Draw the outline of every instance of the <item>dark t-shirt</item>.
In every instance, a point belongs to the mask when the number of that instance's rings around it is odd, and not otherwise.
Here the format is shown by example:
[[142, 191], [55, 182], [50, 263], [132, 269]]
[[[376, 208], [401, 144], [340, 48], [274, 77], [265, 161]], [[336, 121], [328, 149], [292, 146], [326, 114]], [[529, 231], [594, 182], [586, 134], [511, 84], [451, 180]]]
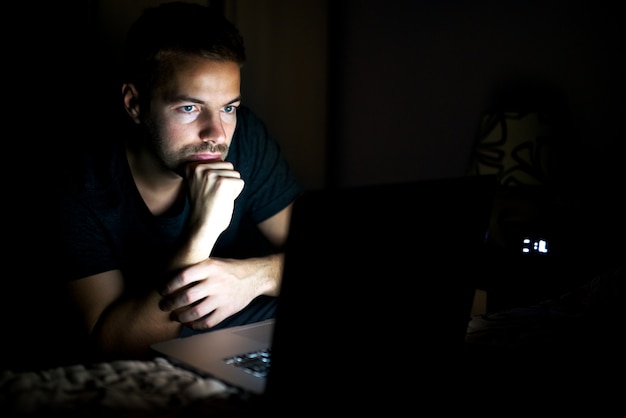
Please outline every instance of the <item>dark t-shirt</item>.
[[[80, 162], [81, 172], [72, 174], [70, 191], [61, 195], [60, 204], [61, 233], [60, 260], [68, 281], [116, 269], [122, 270], [129, 290], [143, 292], [154, 287], [161, 278], [164, 264], [176, 246], [189, 214], [188, 200], [176, 210], [163, 216], [152, 216], [137, 190], [126, 159], [122, 141], [109, 141], [110, 148], [104, 147]], [[301, 188], [283, 157], [278, 145], [269, 135], [264, 124], [248, 109], [242, 106], [238, 109], [237, 125], [227, 158], [240, 173], [245, 183], [244, 189], [236, 200], [231, 225], [221, 234], [211, 255], [225, 257], [243, 257], [268, 254], [272, 249], [256, 228], [257, 224], [282, 210], [301, 193]]]

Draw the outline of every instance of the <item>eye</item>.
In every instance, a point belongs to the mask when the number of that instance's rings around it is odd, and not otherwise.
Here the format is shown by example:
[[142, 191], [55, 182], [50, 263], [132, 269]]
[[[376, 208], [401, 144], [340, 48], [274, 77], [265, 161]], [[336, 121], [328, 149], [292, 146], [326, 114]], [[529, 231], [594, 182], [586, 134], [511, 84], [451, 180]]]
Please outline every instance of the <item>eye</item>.
[[195, 107], [194, 105], [183, 105], [185, 106], [181, 106], [181, 108], [180, 108], [183, 113], [190, 113], [194, 111]]
[[235, 113], [237, 108], [236, 106], [232, 105], [228, 105], [224, 107], [224, 112], [227, 113]]

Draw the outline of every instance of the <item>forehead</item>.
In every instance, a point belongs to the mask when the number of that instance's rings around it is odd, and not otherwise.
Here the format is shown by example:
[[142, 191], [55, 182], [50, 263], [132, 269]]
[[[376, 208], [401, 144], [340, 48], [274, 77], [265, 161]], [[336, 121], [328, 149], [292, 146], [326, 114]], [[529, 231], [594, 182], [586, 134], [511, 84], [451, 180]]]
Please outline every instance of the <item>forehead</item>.
[[155, 90], [171, 94], [201, 94], [201, 92], [239, 95], [240, 85], [240, 66], [234, 61], [220, 61], [197, 57], [178, 57], [174, 59], [167, 59], [163, 63]]

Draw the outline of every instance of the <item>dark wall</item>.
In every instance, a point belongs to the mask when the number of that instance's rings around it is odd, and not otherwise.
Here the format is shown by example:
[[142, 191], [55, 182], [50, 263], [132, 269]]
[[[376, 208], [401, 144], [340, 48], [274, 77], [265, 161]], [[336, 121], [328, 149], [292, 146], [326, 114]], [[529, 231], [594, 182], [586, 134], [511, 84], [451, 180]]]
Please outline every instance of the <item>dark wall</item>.
[[607, 168], [605, 159], [613, 157], [624, 115], [624, 65], [622, 45], [623, 26], [617, 8], [604, 1], [490, 1], [470, 2], [458, 0], [397, 2], [386, 2], [375, 0], [349, 0], [331, 3], [331, 98], [329, 106], [332, 180], [336, 185], [440, 177], [464, 174], [480, 116], [502, 90], [517, 86], [544, 87], [559, 92], [569, 107], [576, 134], [570, 146], [578, 151], [576, 169], [588, 175]]
[[[71, 340], [61, 332], [64, 308], [57, 294], [59, 275], [53, 268], [54, 260], [55, 237], [47, 220], [50, 210], [50, 201], [59, 186], [60, 170], [76, 148], [90, 141], [95, 129], [85, 121], [98, 106], [91, 82], [95, 76], [89, 65], [88, 8], [89, 2], [73, 0], [64, 2], [14, 2], [3, 11], [3, 18], [11, 25], [5, 25], [6, 50], [3, 121], [5, 136], [3, 144], [3, 217], [5, 221], [3, 255], [3, 274], [1, 315], [4, 320], [2, 330], [4, 341], [10, 341], [0, 367], [18, 369], [48, 366], [59, 361], [73, 361], [62, 354], [71, 351]], [[38, 347], [41, 353], [30, 356]]]
[[605, 1], [510, 0], [506, 1], [425, 0], [406, 2], [390, 2], [374, 0], [347, 0], [330, 4], [329, 182], [335, 186], [426, 179], [463, 175], [467, 172], [479, 123], [484, 112], [504, 107], [511, 111], [551, 107], [560, 114], [559, 141], [551, 151], [559, 162], [556, 173], [558, 196], [544, 196], [542, 201], [533, 201], [557, 240], [553, 248], [560, 253], [559, 264], [530, 263], [516, 264], [517, 260], [500, 258], [493, 275], [510, 294], [533, 293], [524, 304], [571, 288], [623, 259], [625, 176], [623, 124], [626, 116], [624, 75], [623, 20], [617, 6]]

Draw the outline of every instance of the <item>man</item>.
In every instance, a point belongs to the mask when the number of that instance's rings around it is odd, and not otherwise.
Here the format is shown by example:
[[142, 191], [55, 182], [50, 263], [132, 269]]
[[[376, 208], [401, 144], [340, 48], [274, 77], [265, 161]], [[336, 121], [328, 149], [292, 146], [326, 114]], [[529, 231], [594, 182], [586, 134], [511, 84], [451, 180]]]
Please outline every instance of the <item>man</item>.
[[123, 109], [129, 120], [125, 135], [109, 136], [72, 168], [68, 189], [59, 200], [61, 246], [59, 253], [71, 303], [96, 359], [141, 358], [150, 355], [150, 345], [158, 341], [273, 317], [281, 278], [283, 260], [281, 250], [288, 234], [291, 205], [302, 191], [276, 145], [259, 119], [241, 103], [240, 70], [245, 60], [244, 44], [236, 28], [219, 13], [194, 3], [169, 3], [147, 9], [128, 31], [121, 88]]

